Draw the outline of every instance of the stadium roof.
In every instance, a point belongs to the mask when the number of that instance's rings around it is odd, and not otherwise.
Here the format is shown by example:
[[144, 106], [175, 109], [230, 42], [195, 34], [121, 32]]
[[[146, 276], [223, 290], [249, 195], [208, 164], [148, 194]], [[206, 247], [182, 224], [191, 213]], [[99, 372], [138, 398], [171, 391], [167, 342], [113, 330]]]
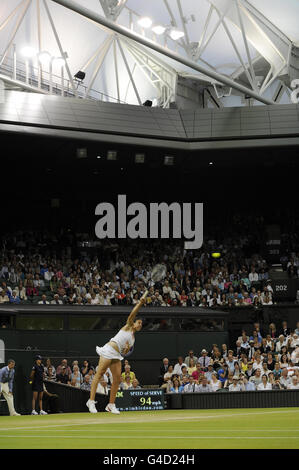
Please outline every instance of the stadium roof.
[[[299, 33], [297, 22], [299, 15], [299, 4], [297, 0], [193, 0], [70, 0], [2, 0], [0, 6], [0, 77], [9, 88], [68, 95], [132, 104], [143, 104], [147, 99], [157, 106], [166, 107], [175, 106], [179, 108], [242, 106], [250, 104], [291, 103], [291, 82], [299, 76]], [[73, 78], [80, 71], [84, 72], [83, 80]]]

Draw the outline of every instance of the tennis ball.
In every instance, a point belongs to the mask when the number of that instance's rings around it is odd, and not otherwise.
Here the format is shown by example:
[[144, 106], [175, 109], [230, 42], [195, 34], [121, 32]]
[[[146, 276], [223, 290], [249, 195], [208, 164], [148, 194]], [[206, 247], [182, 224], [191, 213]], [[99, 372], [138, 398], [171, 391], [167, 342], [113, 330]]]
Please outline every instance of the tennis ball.
[[211, 256], [214, 258], [220, 258], [221, 257], [221, 253], [217, 252], [213, 252]]

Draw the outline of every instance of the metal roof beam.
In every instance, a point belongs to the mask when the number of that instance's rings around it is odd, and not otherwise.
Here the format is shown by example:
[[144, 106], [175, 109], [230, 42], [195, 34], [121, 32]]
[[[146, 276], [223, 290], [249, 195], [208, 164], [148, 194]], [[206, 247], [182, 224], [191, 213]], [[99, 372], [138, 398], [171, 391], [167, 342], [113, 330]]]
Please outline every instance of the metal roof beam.
[[235, 82], [228, 77], [206, 68], [168, 49], [164, 48], [158, 44], [127, 29], [128, 28], [123, 27], [80, 5], [71, 0], [52, 0], [52, 1], [89, 19], [105, 27], [131, 39], [161, 54], [170, 58], [215, 80], [227, 85], [239, 91], [243, 94], [247, 95], [265, 104], [271, 105], [276, 104], [271, 100], [267, 99], [254, 91], [240, 84]]

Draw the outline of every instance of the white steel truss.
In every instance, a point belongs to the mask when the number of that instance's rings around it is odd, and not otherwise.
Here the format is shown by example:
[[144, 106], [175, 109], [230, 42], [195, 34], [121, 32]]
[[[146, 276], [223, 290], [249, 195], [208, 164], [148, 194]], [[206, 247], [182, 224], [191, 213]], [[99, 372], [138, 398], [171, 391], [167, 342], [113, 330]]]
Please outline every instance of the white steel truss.
[[[207, 1], [209, 5], [204, 23], [198, 31], [196, 40], [189, 30], [187, 17], [183, 0], [165, 0], [161, 2], [169, 16], [169, 22], [162, 37], [157, 38], [154, 33], [142, 30], [141, 34], [137, 22], [141, 15], [128, 6], [129, 0], [99, 0], [99, 4], [105, 14], [104, 18], [71, 0], [22, 0], [6, 18], [0, 18], [0, 32], [15, 22], [14, 26], [10, 30], [10, 36], [0, 56], [0, 78], [21, 87], [39, 92], [120, 102], [125, 102], [127, 95], [120, 87], [120, 66], [123, 65], [138, 104], [142, 104], [139, 81], [136, 75], [139, 70], [156, 92], [157, 106], [168, 107], [176, 98], [177, 77], [190, 75], [204, 84], [212, 95], [222, 86], [230, 91], [216, 96], [225, 106], [225, 98], [231, 94], [247, 96], [267, 104], [279, 103], [283, 94], [289, 94], [291, 80], [299, 76], [299, 51], [289, 38], [246, 0], [197, 0], [196, 4]], [[95, 45], [95, 51], [91, 56], [86, 58], [80, 69], [87, 72], [86, 85], [75, 81], [59, 32], [49, 6], [52, 2], [59, 4], [75, 12], [79, 13], [105, 31], [107, 37], [100, 43]], [[38, 12], [36, 28], [37, 40], [40, 53], [42, 35], [40, 3], [42, 5], [61, 56], [65, 61], [59, 75], [54, 75], [40, 64], [35, 68], [16, 57], [14, 45], [17, 40], [18, 31], [32, 4], [36, 2]], [[207, 58], [211, 46], [220, 30], [225, 34], [238, 62], [230, 73], [218, 73], [218, 66]], [[95, 85], [107, 56], [114, 61], [114, 82], [116, 89], [114, 98], [100, 91]], [[184, 37], [175, 42], [170, 36], [170, 26], [181, 29], [184, 33]], [[273, 84], [278, 94], [277, 99], [268, 98], [267, 92]], [[182, 65], [192, 70], [188, 72], [182, 69]], [[236, 40], [236, 31], [238, 31], [240, 40]], [[90, 66], [95, 66], [91, 73]], [[133, 62], [133, 68], [129, 65]]]

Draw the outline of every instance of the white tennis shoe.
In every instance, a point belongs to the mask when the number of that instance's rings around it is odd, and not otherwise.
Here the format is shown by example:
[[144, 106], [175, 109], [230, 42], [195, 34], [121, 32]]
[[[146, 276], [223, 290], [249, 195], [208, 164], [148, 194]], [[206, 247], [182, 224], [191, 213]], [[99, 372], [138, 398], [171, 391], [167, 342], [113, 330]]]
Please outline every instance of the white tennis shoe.
[[90, 409], [88, 410], [92, 413], [97, 413], [97, 410], [95, 406], [95, 403], [98, 403], [93, 400], [90, 400], [90, 399], [86, 402], [86, 406]]
[[41, 410], [39, 414], [42, 415], [47, 415], [48, 413], [43, 410]]
[[115, 404], [113, 404], [109, 403], [106, 407], [105, 410], [108, 412], [110, 412], [114, 414], [120, 414], [120, 411], [116, 408]]
[[32, 415], [37, 415], [39, 414], [35, 411], [37, 410], [32, 410], [31, 416]]

